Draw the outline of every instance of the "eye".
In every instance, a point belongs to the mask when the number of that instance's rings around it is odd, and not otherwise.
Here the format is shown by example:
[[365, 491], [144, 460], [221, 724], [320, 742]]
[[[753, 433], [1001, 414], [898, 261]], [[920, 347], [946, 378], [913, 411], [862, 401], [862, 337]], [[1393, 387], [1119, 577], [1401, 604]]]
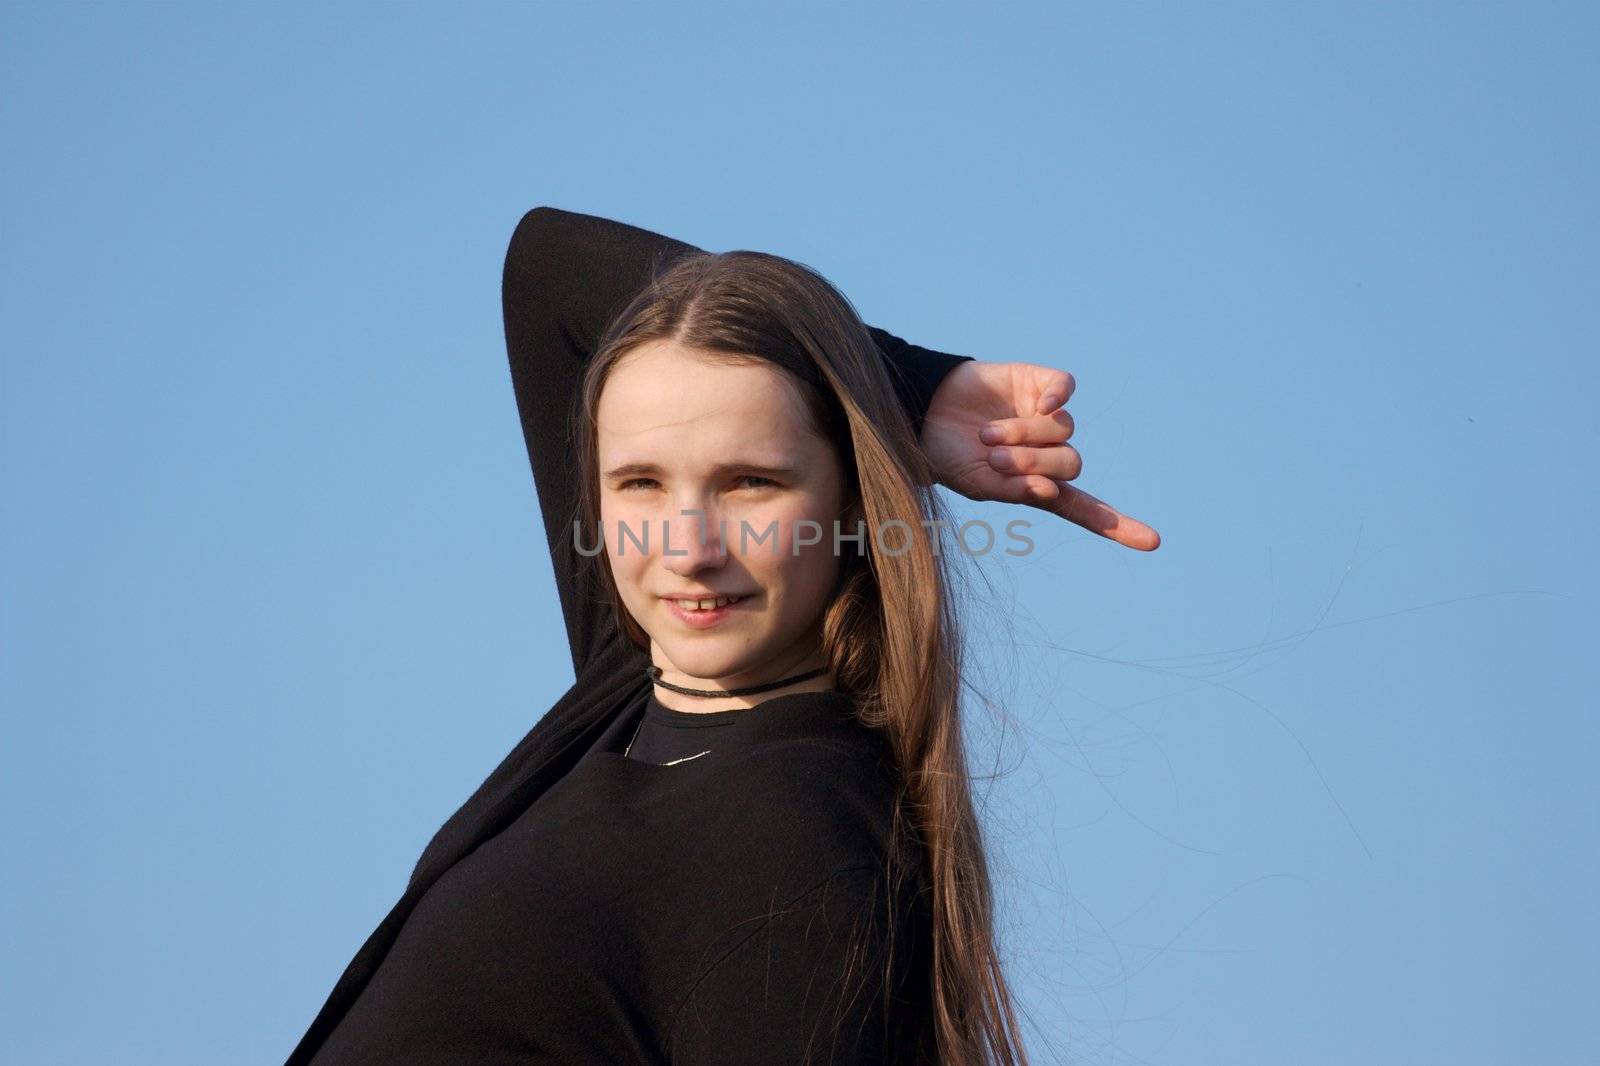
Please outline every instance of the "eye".
[[740, 482], [753, 482], [758, 483], [747, 487], [759, 489], [773, 488], [778, 487], [778, 483], [768, 478], [756, 475], [745, 475], [740, 477]]
[[658, 483], [653, 479], [649, 478], [635, 478], [622, 482], [618, 487], [619, 491], [628, 491], [632, 489], [636, 486], [654, 486]]

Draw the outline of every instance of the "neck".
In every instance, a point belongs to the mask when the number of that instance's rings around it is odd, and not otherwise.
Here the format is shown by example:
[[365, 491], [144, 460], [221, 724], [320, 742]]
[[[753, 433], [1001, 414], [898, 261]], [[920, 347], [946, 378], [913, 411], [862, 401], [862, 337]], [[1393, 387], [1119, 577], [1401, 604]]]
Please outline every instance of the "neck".
[[[658, 647], [652, 646], [651, 662], [661, 670], [660, 679], [682, 687], [718, 691], [763, 685], [827, 666], [820, 647], [813, 646], [808, 649], [775, 658], [756, 669], [718, 678], [699, 678], [680, 671], [667, 660]], [[767, 699], [806, 692], [825, 692], [834, 689], [832, 678], [827, 674], [753, 694], [709, 697], [683, 694], [659, 685], [652, 685], [655, 699], [669, 709], [693, 713], [754, 708]]]

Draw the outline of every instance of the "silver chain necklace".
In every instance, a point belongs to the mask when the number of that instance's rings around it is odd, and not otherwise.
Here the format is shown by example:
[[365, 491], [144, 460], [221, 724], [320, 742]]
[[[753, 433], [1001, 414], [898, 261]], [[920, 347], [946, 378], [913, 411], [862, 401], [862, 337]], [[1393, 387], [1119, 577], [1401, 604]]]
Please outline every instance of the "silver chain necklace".
[[[624, 751], [623, 756], [627, 757], [644, 724], [644, 718], [642, 714], [640, 722], [636, 727], [633, 735]], [[675, 759], [659, 765], [669, 766], [688, 761], [710, 753], [709, 749], [693, 755]]]

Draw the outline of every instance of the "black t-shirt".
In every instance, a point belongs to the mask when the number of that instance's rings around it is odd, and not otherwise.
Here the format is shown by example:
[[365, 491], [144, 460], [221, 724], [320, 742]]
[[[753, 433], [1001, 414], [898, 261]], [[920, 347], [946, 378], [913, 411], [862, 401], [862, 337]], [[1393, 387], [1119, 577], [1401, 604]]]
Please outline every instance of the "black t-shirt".
[[718, 711], [690, 712], [669, 708], [662, 704], [656, 694], [652, 692], [630, 742], [624, 750], [627, 757], [648, 763], [671, 765], [703, 756], [713, 750], [722, 734], [742, 717], [753, 712], [750, 708]]
[[[313, 1060], [317, 1063], [798, 1063], [809, 1045], [815, 1062], [908, 1062], [929, 1000], [927, 918], [910, 892], [891, 897], [884, 876], [892, 782], [881, 742], [855, 718], [852, 701], [837, 692], [774, 697], [747, 711], [717, 712], [718, 726], [678, 726], [676, 735], [717, 736], [702, 756], [665, 766], [621, 755], [636, 727], [652, 722], [646, 695], [615, 719], [576, 765], [501, 831], [451, 866], [419, 900], [374, 976]], [[879, 968], [890, 957], [899, 976], [893, 989], [883, 988]], [[893, 909], [901, 926], [896, 943], [879, 939]]]
[[[930, 1013], [931, 914], [925, 860], [890, 834], [897, 777], [886, 745], [841, 692], [777, 694], [748, 710], [700, 714], [673, 711], [653, 699], [648, 655], [625, 640], [608, 602], [583, 580], [570, 531], [578, 491], [566, 429], [584, 367], [602, 331], [663, 260], [693, 247], [636, 227], [546, 207], [525, 214], [508, 248], [502, 291], [508, 353], [576, 681], [432, 838], [400, 898], [350, 962], [287, 1063], [435, 1066], [496, 1063], [656, 1063], [698, 1066], [760, 1062], [918, 1063]], [[873, 329], [901, 405], [917, 428], [941, 377], [964, 358], [923, 349]], [[906, 865], [903, 881], [884, 872], [891, 851]], [[883, 981], [884, 963], [892, 961], [897, 981]]]

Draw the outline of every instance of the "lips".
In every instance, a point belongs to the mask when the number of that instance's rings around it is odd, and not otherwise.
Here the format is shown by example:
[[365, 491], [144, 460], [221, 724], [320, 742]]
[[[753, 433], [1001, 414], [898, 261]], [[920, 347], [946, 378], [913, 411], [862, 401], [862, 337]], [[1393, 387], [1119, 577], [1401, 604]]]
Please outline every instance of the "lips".
[[750, 596], [725, 596], [700, 599], [663, 599], [667, 610], [676, 620], [693, 629], [706, 629], [720, 624], [743, 610]]

